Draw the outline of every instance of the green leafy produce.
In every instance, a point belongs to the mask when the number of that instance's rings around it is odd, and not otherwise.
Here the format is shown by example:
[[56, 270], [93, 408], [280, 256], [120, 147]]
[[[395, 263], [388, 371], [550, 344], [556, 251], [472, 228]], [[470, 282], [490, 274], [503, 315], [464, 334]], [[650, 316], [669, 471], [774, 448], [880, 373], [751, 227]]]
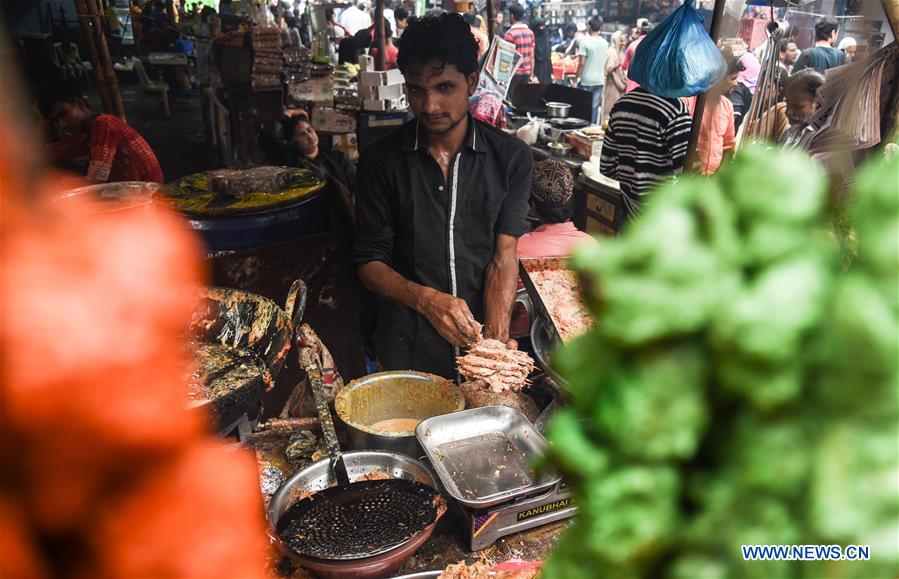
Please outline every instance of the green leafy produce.
[[[588, 288], [586, 299], [597, 321], [593, 330], [556, 354], [555, 364], [570, 384], [572, 403], [549, 424], [549, 458], [575, 491], [580, 513], [543, 570], [548, 579], [661, 577], [672, 579], [893, 577], [899, 570], [899, 229], [899, 161], [871, 164], [857, 175], [855, 198], [834, 217], [827, 201], [825, 175], [799, 153], [748, 149], [712, 179], [688, 177], [655, 192], [651, 206], [618, 237], [582, 251], [573, 258]], [[871, 561], [743, 561], [743, 545], [871, 545]]]

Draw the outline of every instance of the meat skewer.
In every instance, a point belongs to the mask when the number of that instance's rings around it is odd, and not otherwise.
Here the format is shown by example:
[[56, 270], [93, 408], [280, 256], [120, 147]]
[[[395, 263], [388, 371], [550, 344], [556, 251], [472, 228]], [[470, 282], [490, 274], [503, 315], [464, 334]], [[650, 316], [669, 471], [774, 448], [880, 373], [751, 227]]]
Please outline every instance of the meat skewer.
[[534, 362], [529, 355], [521, 351], [507, 348], [505, 344], [498, 340], [481, 338], [465, 355], [457, 358], [457, 368], [460, 374], [470, 379], [478, 379], [487, 384], [490, 390], [497, 393], [509, 390], [519, 391], [528, 383], [527, 377], [534, 369]]

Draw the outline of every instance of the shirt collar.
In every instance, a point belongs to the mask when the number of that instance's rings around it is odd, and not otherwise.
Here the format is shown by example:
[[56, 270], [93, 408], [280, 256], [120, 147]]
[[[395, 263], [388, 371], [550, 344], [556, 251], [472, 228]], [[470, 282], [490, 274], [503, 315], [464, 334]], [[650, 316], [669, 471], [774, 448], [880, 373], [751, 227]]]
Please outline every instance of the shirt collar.
[[[416, 151], [426, 149], [427, 145], [427, 141], [425, 136], [419, 125], [417, 118], [414, 123], [410, 123], [410, 128], [406, 133], [403, 145], [402, 150], [408, 152]], [[469, 113], [468, 118], [468, 126], [464, 142], [464, 146], [466, 146], [474, 152], [485, 153], [486, 149], [484, 146], [482, 132], [474, 118]]]
[[545, 223], [540, 225], [534, 229], [534, 232], [546, 232], [559, 233], [569, 231], [573, 231], [577, 229], [572, 221], [568, 221], [561, 223]]

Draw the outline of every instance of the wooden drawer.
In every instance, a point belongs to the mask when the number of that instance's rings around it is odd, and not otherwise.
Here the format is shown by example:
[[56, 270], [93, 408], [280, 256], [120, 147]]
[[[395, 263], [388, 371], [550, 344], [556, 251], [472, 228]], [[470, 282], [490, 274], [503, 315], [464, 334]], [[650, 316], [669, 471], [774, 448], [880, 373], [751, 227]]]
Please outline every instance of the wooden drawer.
[[595, 194], [587, 192], [587, 209], [596, 213], [605, 219], [611, 222], [616, 222], [617, 208], [614, 203]]
[[617, 235], [617, 231], [609, 225], [596, 219], [589, 214], [586, 218], [586, 229], [588, 233], [598, 233], [604, 235], [613, 236]]

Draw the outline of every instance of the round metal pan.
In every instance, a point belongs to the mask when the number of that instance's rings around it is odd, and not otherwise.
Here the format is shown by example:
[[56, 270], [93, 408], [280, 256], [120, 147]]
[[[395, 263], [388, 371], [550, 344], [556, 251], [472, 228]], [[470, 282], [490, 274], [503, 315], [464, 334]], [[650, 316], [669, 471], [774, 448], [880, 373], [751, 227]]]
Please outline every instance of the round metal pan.
[[[308, 495], [336, 485], [337, 481], [328, 457], [314, 463], [299, 471], [286, 480], [273, 495], [268, 506], [269, 536], [283, 553], [307, 570], [320, 577], [367, 579], [386, 576], [400, 568], [431, 535], [436, 525], [436, 521], [397, 547], [359, 559], [333, 560], [313, 558], [296, 553], [283, 544], [277, 532], [278, 521], [294, 503]], [[377, 451], [346, 452], [343, 457], [346, 462], [348, 475], [351, 482], [375, 473], [384, 473], [393, 478], [403, 478], [424, 484], [440, 490], [430, 470], [417, 460], [399, 454]], [[437, 521], [443, 512], [438, 510]]]
[[562, 118], [553, 118], [549, 119], [549, 123], [554, 127], [563, 130], [570, 130], [582, 128], [588, 126], [590, 122], [583, 119], [572, 117], [566, 117]]
[[[260, 400], [267, 386], [271, 386], [284, 364], [294, 329], [301, 322], [306, 300], [306, 286], [302, 280], [296, 280], [291, 286], [284, 309], [269, 299], [254, 293], [230, 288], [211, 287], [202, 291], [189, 328], [189, 337], [197, 342], [223, 346], [232, 353], [202, 370], [213, 378], [221, 378], [226, 375], [241, 383], [222, 389], [223, 395], [191, 405], [194, 407], [204, 407], [213, 413], [218, 427], [224, 427], [234, 422]], [[247, 369], [251, 364], [259, 368], [258, 374]]]

